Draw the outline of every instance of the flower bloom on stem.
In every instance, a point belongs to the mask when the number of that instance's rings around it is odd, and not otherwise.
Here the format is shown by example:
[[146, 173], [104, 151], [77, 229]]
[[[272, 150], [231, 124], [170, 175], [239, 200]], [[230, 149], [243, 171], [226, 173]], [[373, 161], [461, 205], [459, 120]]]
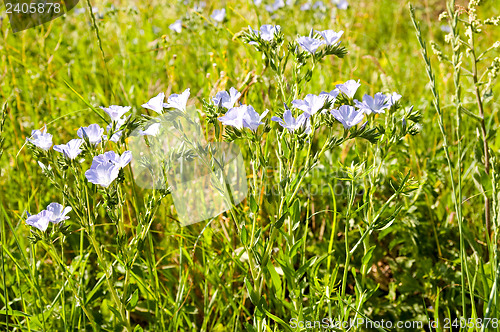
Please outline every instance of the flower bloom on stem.
[[356, 111], [356, 109], [352, 106], [346, 105], [342, 105], [338, 109], [334, 109], [330, 110], [331, 113], [344, 127], [347, 130], [356, 125], [362, 121], [364, 116], [364, 113], [360, 111]]
[[387, 96], [382, 93], [376, 93], [374, 97], [366, 94], [363, 97], [363, 101], [361, 102], [355, 99], [355, 104], [359, 109], [367, 114], [376, 113], [385, 113], [384, 110], [390, 108], [390, 104], [387, 100]]
[[103, 187], [107, 187], [118, 177], [119, 173], [120, 167], [113, 162], [107, 161], [108, 162], [101, 163], [93, 162], [91, 168], [85, 172], [85, 176], [89, 182]]
[[80, 138], [85, 139], [83, 138], [88, 138], [88, 139], [90, 143], [95, 145], [101, 142], [104, 130], [105, 129], [101, 128], [98, 124], [92, 124], [87, 127], [82, 127], [78, 129], [77, 134]]
[[339, 44], [340, 44], [340, 39], [344, 32], [345, 31], [341, 30], [338, 32], [336, 32], [332, 30], [325, 30], [323, 31], [317, 31], [324, 39], [327, 45], [331, 46], [335, 46]]
[[219, 9], [221, 10], [216, 9], [213, 11], [211, 16], [210, 16], [213, 20], [217, 22], [223, 22], [226, 16], [226, 12], [225, 8]]
[[316, 39], [311, 37], [302, 36], [297, 39], [297, 41], [302, 48], [308, 52], [312, 54], [315, 54], [316, 50], [322, 45], [325, 43], [323, 40]]
[[400, 100], [402, 96], [396, 92], [394, 92], [391, 94], [386, 95], [387, 101], [389, 105], [389, 107], [392, 107], [396, 102]]
[[231, 89], [230, 87], [229, 93], [226, 91], [221, 91], [216, 94], [212, 99], [213, 102], [215, 106], [221, 106], [227, 109], [229, 109], [233, 107], [236, 102], [237, 102], [241, 95], [241, 93], [237, 91], [233, 86]]
[[182, 20], [180, 19], [178, 20], [177, 20], [173, 23], [169, 25], [169, 29], [176, 32], [176, 33], [180, 33], [182, 30]]
[[[109, 140], [116, 143], [121, 137], [123, 133], [123, 130], [118, 130], [113, 133], [113, 134]], [[128, 119], [128, 117], [122, 117], [115, 121], [115, 130], [121, 127]], [[108, 133], [112, 130], [113, 126], [112, 122], [106, 126], [106, 129]], [[103, 135], [104, 140], [108, 139], [108, 135]]]
[[50, 221], [56, 224], [62, 221], [69, 219], [69, 216], [65, 216], [73, 209], [70, 207], [65, 207], [59, 203], [55, 203], [53, 202], [48, 205], [46, 210], [52, 213], [52, 217], [51, 217]]
[[150, 99], [147, 103], [143, 104], [142, 105], [143, 108], [149, 109], [161, 115], [163, 111], [163, 109], [165, 94], [161, 91], [157, 96]]
[[167, 101], [168, 102], [163, 104], [164, 109], [165, 108], [174, 108], [184, 112], [186, 112], [187, 102], [189, 98], [190, 94], [190, 90], [189, 88], [180, 94], [173, 94], [168, 97]]
[[69, 216], [65, 216], [73, 209], [70, 207], [65, 207], [58, 203], [52, 203], [47, 206], [47, 209], [42, 211], [35, 215], [29, 215], [29, 212], [25, 223], [42, 231], [46, 231], [50, 222], [57, 224], [65, 220], [69, 219]]
[[[263, 25], [260, 27], [260, 31], [258, 30], [254, 30], [250, 28], [252, 32], [256, 35], [260, 36], [264, 41], [268, 41], [268, 42], [272, 41], [275, 37], [275, 34], [279, 32], [281, 29], [280, 25], [273, 25], [265, 24], [267, 25]], [[254, 43], [256, 42], [251, 42]]]
[[286, 109], [283, 114], [283, 120], [278, 117], [274, 116], [270, 120], [277, 122], [282, 127], [289, 130], [289, 132], [293, 132], [298, 129], [304, 129], [306, 134], [309, 134], [311, 131], [310, 123], [308, 113], [304, 113], [299, 116], [295, 119], [289, 109]]
[[268, 111], [267, 109], [261, 116], [256, 112], [252, 106], [246, 105], [240, 105], [242, 106], [232, 108], [223, 116], [218, 118], [219, 121], [225, 125], [228, 125], [236, 128], [240, 130], [244, 128], [248, 128], [255, 132], [260, 125], [264, 124], [261, 120], [267, 115]]
[[124, 168], [130, 162], [132, 158], [132, 154], [131, 151], [125, 151], [121, 156], [113, 151], [109, 151], [94, 157], [93, 160], [92, 164], [93, 166], [97, 166], [97, 164], [103, 164], [108, 162], [112, 162], [120, 168]]
[[35, 215], [30, 215], [26, 220], [26, 224], [27, 224], [40, 230], [44, 232], [46, 231], [50, 222], [50, 219], [53, 213], [46, 210], [44, 210]]
[[76, 158], [83, 150], [80, 148], [84, 141], [81, 139], [71, 139], [67, 144], [57, 145], [54, 146], [54, 150], [64, 154], [64, 156], [72, 160]]
[[335, 103], [335, 102], [337, 98], [340, 93], [341, 92], [337, 89], [335, 89], [329, 92], [324, 92], [324, 91], [319, 94], [321, 96], [325, 96], [328, 101], [332, 104]]
[[52, 135], [48, 133], [47, 134], [47, 129], [45, 125], [41, 130], [33, 130], [31, 134], [31, 138], [27, 138], [27, 141], [39, 148], [43, 150], [47, 151], [51, 148], [52, 144]]
[[275, 2], [271, 5], [266, 5], [265, 8], [269, 13], [271, 13], [281, 8], [285, 7], [285, 2], [282, 0], [275, 0]]
[[336, 88], [341, 92], [351, 99], [355, 97], [354, 96], [356, 92], [361, 85], [358, 79], [357, 83], [355, 80], [348, 80], [348, 81], [342, 84], [340, 84], [336, 85]]
[[122, 106], [112, 105], [107, 108], [101, 106], [101, 110], [102, 108], [110, 117], [112, 121], [117, 121], [125, 114], [130, 111], [131, 107], [129, 106]]
[[296, 100], [292, 101], [292, 105], [296, 108], [301, 110], [308, 114], [308, 116], [312, 116], [318, 111], [323, 108], [328, 98], [328, 94], [321, 94], [319, 95], [309, 94], [302, 100]]
[[336, 0], [336, 5], [338, 9], [345, 10], [348, 8], [349, 4], [347, 0]]
[[159, 133], [160, 129], [161, 128], [160, 123], [152, 123], [147, 129], [143, 130], [139, 130], [138, 134], [142, 136], [155, 136]]

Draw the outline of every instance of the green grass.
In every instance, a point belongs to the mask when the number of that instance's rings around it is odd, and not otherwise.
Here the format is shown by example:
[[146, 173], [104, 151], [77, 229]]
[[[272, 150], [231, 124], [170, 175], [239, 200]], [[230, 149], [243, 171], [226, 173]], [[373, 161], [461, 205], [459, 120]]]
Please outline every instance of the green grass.
[[[263, 313], [272, 331], [282, 331], [293, 316], [312, 321], [328, 317], [344, 320], [355, 315], [354, 307], [371, 320], [422, 321], [459, 317], [464, 311], [468, 317], [500, 317], [498, 283], [498, 206], [492, 205], [494, 236], [486, 238], [483, 191], [491, 199], [498, 183], [496, 160], [489, 175], [485, 175], [477, 121], [464, 114], [458, 132], [453, 68], [430, 54], [441, 103], [443, 129], [448, 141], [450, 165], [446, 157], [426, 70], [407, 4], [399, 1], [353, 1], [348, 10], [322, 18], [295, 8], [280, 11], [273, 20], [263, 8], [256, 9], [250, 1], [227, 1], [228, 22], [215, 26], [207, 21], [212, 9], [221, 7], [217, 2], [208, 3], [201, 16], [191, 12], [180, 35], [169, 30], [167, 26], [187, 12], [182, 2], [98, 2], [95, 27], [88, 10], [78, 16], [74, 12], [42, 26], [13, 34], [6, 17], [0, 25], [0, 105], [6, 120], [0, 131], [4, 141], [0, 148], [0, 210], [1, 256], [0, 291], [0, 330], [46, 331], [98, 329], [116, 331], [123, 329], [110, 288], [116, 288], [131, 326], [150, 331], [202, 330], [207, 331], [249, 331]], [[321, 189], [321, 196], [300, 192], [282, 231], [277, 232], [272, 248], [277, 248], [265, 269], [265, 279], [261, 293], [268, 315], [252, 299], [254, 284], [248, 261], [237, 256], [243, 253], [241, 237], [230, 214], [182, 228], [176, 220], [171, 198], [167, 195], [156, 207], [151, 193], [135, 186], [130, 175], [125, 179], [123, 213], [126, 239], [138, 241], [128, 248], [118, 239], [115, 228], [103, 207], [97, 208], [95, 239], [103, 253], [105, 264], [113, 264], [112, 287], [108, 287], [103, 265], [73, 213], [68, 233], [54, 242], [57, 252], [29, 241], [30, 229], [25, 223], [26, 212], [37, 213], [49, 203], [62, 200], [61, 192], [44, 177], [24, 139], [46, 123], [57, 145], [76, 137], [77, 128], [92, 123], [106, 124], [70, 88], [93, 106], [131, 105], [135, 114], [143, 113], [140, 105], [163, 90], [167, 95], [191, 88], [191, 100], [201, 110], [203, 100], [233, 86], [247, 91], [241, 102], [252, 105], [260, 114], [268, 107], [274, 114], [282, 104], [276, 78], [252, 47], [243, 43], [237, 34], [249, 25], [256, 28], [260, 23], [280, 24], [287, 41], [316, 29], [344, 30], [343, 44], [349, 52], [343, 60], [331, 56], [316, 66], [312, 79], [299, 95], [333, 90], [334, 85], [353, 78], [362, 82], [361, 93], [400, 92], [403, 106], [413, 105], [422, 114], [420, 135], [406, 137], [377, 151], [365, 141], [350, 141], [325, 154], [303, 185]], [[407, 196], [398, 196], [395, 202], [403, 208], [389, 227], [370, 233], [347, 260], [351, 270], [346, 269], [345, 240], [351, 248], [368, 229], [365, 222], [375, 216], [393, 194], [400, 175], [409, 173], [418, 188]], [[444, 1], [414, 1], [415, 13], [430, 52], [429, 40], [435, 40], [451, 58], [450, 45], [445, 43], [438, 14], [447, 8]], [[257, 194], [259, 209], [255, 220], [263, 229], [259, 244], [265, 245], [272, 232], [268, 226], [281, 216], [272, 197]], [[493, 96], [483, 103], [490, 154], [498, 153], [500, 142], [495, 133], [499, 125], [498, 103]], [[353, 179], [354, 187], [341, 178], [350, 172], [345, 168], [366, 158], [381, 168], [366, 177]], [[479, 115], [471, 76], [464, 72], [461, 80], [462, 106]], [[500, 38], [499, 27], [487, 27], [475, 42], [480, 53]], [[452, 184], [461, 172], [462, 232], [457, 217]], [[238, 222], [252, 224], [250, 199], [238, 206]], [[480, 17], [500, 15], [500, 7], [492, 0], [477, 10]], [[287, 267], [298, 270], [309, 262], [311, 266], [296, 281], [289, 277]], [[498, 49], [488, 53], [479, 65], [480, 73], [498, 56]], [[387, 127], [401, 119], [393, 115], [377, 120]], [[366, 191], [350, 203], [352, 188]], [[460, 235], [468, 276], [460, 261]], [[132, 262], [129, 268], [120, 259], [123, 250]], [[79, 296], [92, 317], [91, 321], [75, 298]], [[247, 161], [253, 152], [240, 140]], [[366, 209], [355, 211], [365, 199], [371, 203]], [[275, 157], [273, 141], [264, 147]], [[498, 92], [498, 83], [490, 86], [494, 97]], [[326, 135], [313, 143], [320, 149]], [[464, 66], [470, 67], [471, 58], [464, 55]], [[274, 268], [282, 260], [283, 275]], [[139, 225], [151, 225], [143, 234]], [[291, 222], [300, 223], [292, 233]], [[336, 188], [342, 188], [344, 192], [332, 195]], [[396, 210], [396, 204], [389, 205], [389, 212]], [[76, 8], [87, 8], [84, 0]], [[270, 176], [279, 179], [276, 170]]]

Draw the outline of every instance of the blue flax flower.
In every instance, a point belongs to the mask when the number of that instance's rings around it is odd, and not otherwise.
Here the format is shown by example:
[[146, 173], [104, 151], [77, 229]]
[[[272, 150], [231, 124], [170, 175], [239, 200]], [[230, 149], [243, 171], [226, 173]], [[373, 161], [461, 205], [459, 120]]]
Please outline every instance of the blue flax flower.
[[169, 25], [169, 29], [177, 33], [180, 33], [182, 30], [182, 20], [180, 19], [178, 20], [177, 20], [173, 23]]
[[223, 8], [219, 10], [217, 9], [214, 10], [211, 16], [212, 19], [217, 22], [223, 22], [226, 16], [226, 12], [225, 8]]
[[83, 138], [88, 138], [88, 139], [90, 143], [95, 145], [101, 142], [104, 131], [103, 127], [102, 129], [98, 124], [92, 124], [87, 127], [82, 127], [78, 129], [77, 134], [80, 138], [85, 139]]
[[59, 152], [64, 154], [64, 156], [72, 160], [76, 158], [82, 151], [82, 149], [80, 148], [84, 141], [81, 139], [71, 139], [67, 144], [55, 145], [54, 148], [55, 151]]
[[319, 47], [325, 43], [323, 40], [316, 39], [311, 37], [302, 36], [297, 39], [297, 41], [302, 48], [308, 52], [312, 54], [316, 54], [315, 53]]
[[296, 100], [292, 101], [292, 105], [296, 108], [301, 110], [308, 114], [308, 116], [312, 116], [323, 107], [328, 97], [324, 94], [319, 95], [309, 94], [302, 100]]
[[149, 109], [161, 115], [163, 111], [163, 109], [165, 94], [161, 91], [157, 96], [150, 99], [147, 103], [143, 104], [142, 105], [143, 108]]
[[348, 81], [342, 84], [340, 84], [336, 85], [336, 88], [341, 92], [351, 99], [355, 97], [354, 96], [356, 92], [360, 86], [359, 79], [357, 82], [354, 80], [348, 80]]
[[240, 105], [242, 106], [232, 108], [223, 116], [218, 118], [219, 121], [225, 125], [228, 125], [236, 128], [240, 130], [244, 128], [248, 128], [255, 132], [260, 125], [264, 124], [261, 120], [267, 115], [268, 111], [267, 109], [261, 116], [256, 112], [252, 106], [246, 105]]
[[163, 104], [164, 109], [165, 108], [174, 108], [184, 112], [186, 112], [187, 102], [189, 98], [190, 94], [190, 90], [189, 88], [180, 94], [173, 94], [168, 97], [167, 101], [168, 102]]
[[331, 113], [344, 127], [347, 130], [354, 126], [363, 120], [364, 115], [363, 112], [358, 111], [352, 106], [347, 105], [343, 105], [338, 109], [334, 109], [330, 110]]
[[327, 45], [331, 46], [335, 46], [339, 44], [340, 44], [340, 39], [345, 31], [341, 30], [338, 32], [336, 32], [332, 30], [325, 30], [323, 31], [317, 31], [324, 39]]
[[241, 95], [241, 93], [237, 91], [233, 86], [231, 89], [230, 87], [229, 93], [226, 91], [221, 91], [217, 93], [215, 97], [214, 96], [212, 100], [215, 106], [219, 106], [219, 105], [227, 109], [229, 109], [233, 107], [236, 102], [237, 102]]
[[47, 129], [45, 125], [41, 130], [33, 130], [31, 134], [31, 138], [27, 138], [27, 141], [41, 149], [45, 150], [46, 151], [50, 149], [52, 145], [52, 135], [48, 133], [47, 134]]
[[355, 99], [355, 104], [359, 109], [367, 114], [376, 113], [385, 113], [384, 110], [390, 108], [390, 104], [387, 100], [387, 96], [382, 93], [376, 93], [374, 97], [366, 94], [363, 97], [363, 101], [361, 102]]
[[129, 106], [122, 106], [112, 105], [107, 108], [101, 106], [101, 110], [102, 108], [110, 117], [112, 121], [116, 121], [120, 119], [124, 114], [130, 111], [131, 107]]
[[295, 130], [302, 129], [308, 135], [311, 131], [310, 123], [308, 113], [304, 113], [299, 116], [295, 119], [289, 109], [286, 109], [283, 114], [283, 119], [278, 118], [280, 117], [272, 116], [271, 120], [279, 123], [279, 125], [286, 129], [290, 132], [294, 132]]

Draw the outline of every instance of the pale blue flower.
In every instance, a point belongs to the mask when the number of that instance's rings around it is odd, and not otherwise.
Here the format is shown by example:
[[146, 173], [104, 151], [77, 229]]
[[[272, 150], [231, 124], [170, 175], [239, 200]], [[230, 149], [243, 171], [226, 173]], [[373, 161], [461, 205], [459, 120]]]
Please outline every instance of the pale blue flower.
[[49, 220], [55, 224], [57, 224], [62, 221], [69, 219], [69, 216], [66, 215], [73, 209], [70, 207], [65, 207], [62, 205], [58, 203], [53, 202], [48, 205], [46, 210], [52, 213], [52, 214]]
[[361, 85], [358, 79], [357, 83], [355, 80], [348, 80], [348, 81], [342, 84], [340, 84], [336, 85], [336, 88], [341, 92], [351, 99], [353, 98], [356, 92]]
[[121, 156], [115, 152], [113, 151], [109, 151], [94, 157], [93, 159], [91, 168], [95, 168], [99, 164], [104, 164], [110, 162], [114, 164], [120, 168], [124, 168], [132, 159], [132, 152], [130, 151], [125, 151]]
[[340, 41], [339, 41], [345, 31], [341, 30], [338, 32], [333, 31], [335, 30], [325, 30], [323, 31], [317, 31], [324, 39], [327, 45], [334, 46], [340, 44]]
[[236, 102], [237, 102], [241, 95], [241, 93], [237, 91], [233, 86], [231, 89], [230, 87], [229, 93], [226, 91], [221, 91], [217, 93], [215, 97], [214, 96], [212, 100], [215, 106], [219, 106], [219, 105], [228, 109], [232, 108]]
[[308, 3], [303, 3], [305, 4], [301, 5], [300, 10], [303, 11], [307, 11], [311, 9], [312, 7], [312, 6], [311, 2], [306, 2]]
[[337, 89], [335, 89], [329, 92], [324, 92], [324, 91], [319, 94], [321, 96], [325, 96], [332, 104], [335, 103], [336, 99], [340, 93], [341, 92]]
[[27, 141], [41, 149], [46, 151], [50, 149], [52, 145], [52, 135], [48, 133], [47, 134], [47, 129], [45, 125], [41, 130], [33, 130], [31, 134], [31, 138], [27, 138]]
[[182, 20], [180, 19], [178, 20], [177, 20], [173, 23], [169, 25], [169, 29], [177, 33], [181, 33], [182, 29]]
[[142, 136], [155, 136], [159, 133], [160, 129], [161, 128], [160, 123], [152, 123], [147, 129], [143, 130], [139, 130], [138, 134]]
[[262, 39], [269, 42], [273, 40], [275, 38], [275, 34], [279, 32], [281, 29], [280, 25], [271, 25], [267, 24], [261, 26], [260, 31], [253, 31], [257, 34], [259, 34]]
[[268, 111], [267, 109], [261, 116], [256, 112], [252, 106], [246, 105], [240, 105], [242, 106], [232, 108], [223, 116], [218, 118], [219, 121], [225, 125], [233, 126], [238, 129], [248, 128], [252, 130], [252, 131], [256, 131], [258, 127], [263, 124], [262, 119], [267, 115]]
[[189, 98], [190, 94], [190, 90], [188, 87], [183, 93], [179, 94], [173, 94], [168, 97], [167, 101], [168, 102], [163, 104], [164, 109], [165, 108], [174, 108], [184, 112], [186, 112], [187, 102]]
[[266, 5], [265, 8], [267, 11], [271, 13], [281, 8], [285, 7], [285, 2], [282, 0], [275, 0], [275, 2], [271, 5]]
[[102, 137], [105, 129], [101, 128], [98, 124], [92, 124], [87, 127], [82, 127], [78, 129], [77, 134], [80, 138], [85, 139], [83, 138], [88, 138], [89, 142], [94, 145], [99, 143], [102, 141]]
[[336, 5], [338, 9], [345, 10], [348, 8], [349, 4], [347, 0], [336, 0]]
[[316, 112], [320, 110], [324, 106], [327, 99], [327, 95], [319, 95], [309, 94], [302, 100], [296, 100], [292, 101], [292, 105], [296, 108], [301, 110], [308, 114], [308, 116], [314, 115]]
[[344, 127], [347, 130], [354, 126], [363, 120], [364, 115], [363, 112], [357, 111], [354, 107], [347, 105], [343, 105], [338, 109], [334, 109], [330, 110], [331, 113]]
[[319, 40], [311, 37], [302, 36], [297, 39], [297, 41], [302, 48], [308, 52], [312, 54], [315, 54], [316, 50], [322, 45], [325, 43], [323, 40]]
[[51, 211], [44, 210], [35, 215], [29, 215], [27, 219], [26, 220], [26, 224], [27, 224], [40, 230], [44, 232], [46, 231], [53, 215]]
[[150, 99], [147, 103], [143, 104], [142, 105], [143, 108], [149, 109], [161, 115], [163, 111], [163, 107], [165, 95], [162, 91], [157, 96]]
[[302, 129], [305, 130], [305, 133], [309, 134], [311, 131], [310, 123], [308, 113], [304, 113], [299, 116], [295, 119], [289, 109], [286, 109], [283, 114], [283, 120], [278, 117], [274, 116], [270, 120], [277, 122], [284, 128], [289, 130], [289, 132], [293, 132], [298, 129]]
[[400, 100], [402, 96], [396, 92], [394, 92], [391, 94], [386, 95], [388, 104], [389, 104], [389, 107], [393, 107], [392, 106], [397, 103], [396, 102]]
[[260, 6], [262, 2], [262, 0], [255, 0], [253, 1], [256, 6]]
[[212, 19], [217, 22], [223, 22], [226, 16], [226, 10], [227, 9], [223, 8], [219, 10], [217, 9], [214, 10], [211, 16]]
[[130, 111], [131, 107], [129, 106], [122, 106], [112, 105], [107, 108], [101, 106], [101, 110], [102, 108], [110, 117], [112, 121], [116, 121], [120, 119], [124, 114]]
[[[123, 130], [117, 130], [117, 131], [113, 133], [113, 134], [109, 140], [115, 143], [118, 142], [121, 137], [123, 133]], [[128, 119], [130, 117], [123, 117], [115, 121], [115, 130], [121, 128], [125, 123]], [[113, 126], [112, 124], [108, 124], [106, 128], [106, 129], [108, 133], [112, 130]], [[104, 135], [103, 136], [103, 137], [106, 141], [108, 139], [108, 135]]]
[[327, 8], [326, 7], [322, 1], [317, 1], [317, 3], [316, 1], [312, 7], [313, 11], [314, 10], [326, 11]]
[[376, 113], [385, 113], [384, 110], [390, 108], [390, 105], [388, 101], [386, 96], [382, 93], [376, 93], [374, 98], [369, 95], [365, 94], [362, 102], [355, 100], [355, 104], [359, 109], [367, 114]]
[[72, 160], [76, 158], [82, 151], [80, 148], [84, 141], [85, 140], [79, 139], [71, 139], [67, 144], [57, 145], [54, 146], [54, 150], [64, 154], [64, 156]]
[[120, 167], [109, 161], [102, 163], [94, 163], [93, 161], [91, 168], [84, 173], [88, 181], [94, 184], [102, 186], [107, 187], [118, 177], [119, 173]]

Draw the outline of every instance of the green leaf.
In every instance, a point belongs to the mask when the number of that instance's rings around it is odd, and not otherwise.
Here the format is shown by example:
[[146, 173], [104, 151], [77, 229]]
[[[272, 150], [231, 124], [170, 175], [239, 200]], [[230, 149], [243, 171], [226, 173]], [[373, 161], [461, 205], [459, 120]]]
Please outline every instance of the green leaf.
[[266, 267], [271, 277], [271, 280], [273, 284], [276, 291], [275, 297], [279, 299], [280, 297], [281, 299], [282, 291], [282, 286], [281, 279], [279, 275], [276, 271], [275, 267], [271, 262], [269, 259]]
[[250, 209], [254, 214], [258, 211], [259, 207], [253, 195], [250, 195], [249, 199], [250, 201]]
[[143, 328], [139, 325], [135, 325], [137, 326], [135, 327], [133, 332], [143, 332]]
[[259, 302], [259, 297], [257, 293], [254, 290], [249, 280], [245, 277], [244, 282], [248, 292], [250, 299], [253, 304], [257, 306]]
[[32, 316], [21, 311], [15, 310], [0, 310], [0, 315], [13, 316], [31, 317]]
[[130, 297], [127, 302], [127, 310], [133, 310], [137, 305], [139, 299], [139, 295], [138, 290], [137, 288]]

